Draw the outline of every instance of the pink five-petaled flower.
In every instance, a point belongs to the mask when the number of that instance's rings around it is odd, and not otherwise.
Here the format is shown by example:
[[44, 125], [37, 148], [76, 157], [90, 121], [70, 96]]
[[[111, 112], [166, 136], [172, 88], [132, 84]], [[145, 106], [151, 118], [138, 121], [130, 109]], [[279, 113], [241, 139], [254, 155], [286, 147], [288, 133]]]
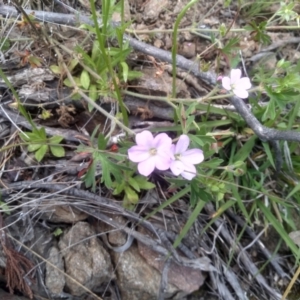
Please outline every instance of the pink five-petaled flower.
[[172, 145], [172, 151], [175, 160], [172, 161], [170, 168], [173, 174], [177, 176], [180, 175], [185, 179], [190, 180], [196, 176], [196, 169], [194, 165], [200, 163], [204, 160], [204, 156], [202, 150], [198, 149], [193, 149], [187, 150], [190, 142], [189, 136], [185, 135], [181, 135], [176, 145]]
[[222, 78], [222, 84], [223, 88], [229, 91], [231, 91], [237, 96], [243, 99], [247, 98], [248, 94], [247, 89], [251, 89], [251, 83], [248, 77], [242, 77], [241, 79], [241, 70], [239, 69], [232, 69], [230, 73], [230, 77], [226, 76]]
[[135, 139], [137, 145], [133, 146], [128, 149], [128, 156], [131, 161], [138, 163], [138, 170], [141, 175], [147, 176], [151, 174], [156, 167], [159, 170], [166, 170], [170, 168], [172, 154], [171, 151], [172, 139], [165, 133], [161, 133], [154, 137], [151, 132], [147, 131], [142, 132], [137, 134]]

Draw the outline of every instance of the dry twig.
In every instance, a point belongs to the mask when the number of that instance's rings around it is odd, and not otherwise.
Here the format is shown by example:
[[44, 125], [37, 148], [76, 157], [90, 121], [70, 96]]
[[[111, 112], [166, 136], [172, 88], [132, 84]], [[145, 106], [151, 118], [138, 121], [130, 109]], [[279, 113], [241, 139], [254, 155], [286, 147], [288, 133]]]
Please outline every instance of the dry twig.
[[[7, 282], [7, 286], [11, 294], [13, 294], [15, 289], [19, 290], [26, 295], [31, 299], [33, 298], [33, 294], [31, 289], [26, 279], [25, 280], [25, 275], [29, 273], [33, 268], [34, 266], [32, 262], [22, 254], [18, 252], [11, 248], [7, 239], [6, 233], [3, 228], [3, 218], [0, 212], [0, 226], [1, 230], [0, 241], [3, 251], [6, 257], [6, 262], [5, 275]], [[31, 282], [35, 279], [32, 273], [29, 278]]]

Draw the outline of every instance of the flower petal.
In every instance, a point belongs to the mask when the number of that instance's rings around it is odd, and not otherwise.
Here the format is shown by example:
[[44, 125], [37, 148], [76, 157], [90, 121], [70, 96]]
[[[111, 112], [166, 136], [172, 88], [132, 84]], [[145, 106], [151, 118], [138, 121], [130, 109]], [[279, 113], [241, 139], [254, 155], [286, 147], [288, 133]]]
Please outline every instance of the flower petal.
[[188, 148], [190, 141], [189, 137], [188, 136], [183, 134], [183, 135], [180, 136], [175, 148], [175, 154], [180, 154], [185, 152]]
[[143, 161], [147, 159], [151, 156], [148, 148], [144, 146], [132, 146], [132, 147], [128, 149], [128, 154], [129, 160], [131, 160], [133, 162], [139, 162]]
[[185, 165], [184, 168], [185, 166], [184, 172], [181, 173], [181, 176], [186, 179], [189, 180], [190, 180], [196, 176], [197, 174], [197, 173], [196, 169], [194, 165]]
[[181, 174], [184, 170], [184, 166], [182, 162], [177, 160], [171, 163], [170, 169], [175, 176], [177, 176]]
[[169, 155], [165, 153], [161, 154], [162, 153], [157, 153], [157, 155], [155, 157], [155, 165], [158, 170], [162, 170], [163, 171], [169, 169], [172, 162], [170, 155]]
[[252, 86], [249, 78], [248, 77], [245, 77], [241, 78], [238, 82], [238, 87], [246, 90], [251, 88], [251, 86]]
[[136, 134], [135, 140], [137, 144], [137, 145], [144, 146], [148, 147], [149, 149], [153, 147], [153, 141], [154, 139], [152, 133], [149, 131], [145, 130], [140, 133]]
[[165, 133], [161, 133], [156, 136], [155, 137], [153, 142], [153, 146], [157, 149], [161, 147], [170, 147], [172, 143], [172, 139]]
[[231, 84], [234, 84], [240, 80], [241, 76], [241, 70], [239, 69], [232, 69], [230, 74], [230, 78]]
[[233, 92], [235, 95], [243, 99], [244, 99], [248, 98], [248, 94], [249, 95], [247, 91], [244, 89], [234, 89]]
[[231, 90], [231, 82], [229, 77], [226, 76], [222, 78], [222, 84], [223, 88], [229, 91]]
[[157, 156], [162, 157], [160, 158], [164, 160], [167, 161], [175, 160], [175, 158], [172, 152], [171, 153], [171, 148], [161, 147], [157, 149], [156, 157]]
[[180, 159], [183, 163], [185, 165], [193, 165], [201, 163], [204, 159], [203, 151], [199, 149], [190, 149], [183, 153], [182, 154]]
[[141, 175], [147, 176], [151, 174], [154, 170], [155, 168], [155, 164], [156, 160], [155, 156], [152, 156], [147, 159], [148, 160], [143, 161], [138, 164], [138, 170]]
[[[172, 144], [170, 148], [170, 151], [173, 155], [174, 156], [176, 148], [174, 144]], [[175, 159], [174, 157], [173, 159]]]

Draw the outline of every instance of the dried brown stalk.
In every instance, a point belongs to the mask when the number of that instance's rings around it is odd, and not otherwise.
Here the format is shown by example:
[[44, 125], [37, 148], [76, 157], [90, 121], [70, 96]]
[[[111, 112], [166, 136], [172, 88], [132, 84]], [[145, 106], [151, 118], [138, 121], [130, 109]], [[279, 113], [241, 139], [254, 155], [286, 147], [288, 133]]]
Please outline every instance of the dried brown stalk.
[[[33, 269], [34, 265], [31, 261], [22, 254], [13, 249], [9, 244], [6, 234], [5, 230], [3, 228], [3, 218], [0, 212], [0, 242], [4, 253], [6, 257], [5, 277], [7, 282], [7, 286], [11, 294], [13, 294], [15, 289], [17, 289], [27, 296], [31, 299], [33, 299], [33, 294], [31, 289], [28, 283], [25, 278], [25, 275]], [[33, 273], [29, 278], [31, 282], [35, 281]]]

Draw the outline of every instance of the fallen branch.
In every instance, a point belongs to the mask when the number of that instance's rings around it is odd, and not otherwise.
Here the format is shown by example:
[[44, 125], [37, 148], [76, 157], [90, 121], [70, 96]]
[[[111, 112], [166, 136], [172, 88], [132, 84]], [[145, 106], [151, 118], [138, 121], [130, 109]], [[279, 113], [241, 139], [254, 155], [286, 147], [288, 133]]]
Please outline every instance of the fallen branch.
[[[256, 118], [242, 100], [237, 97], [230, 97], [230, 101], [235, 107], [237, 111], [244, 119], [248, 125], [263, 142], [278, 140], [295, 141], [300, 141], [300, 133], [298, 132], [288, 130], [284, 131], [274, 129], [263, 126]], [[31, 15], [41, 22], [46, 22], [75, 26], [83, 23], [87, 24], [94, 25], [92, 21], [88, 17], [81, 14], [76, 15], [72, 14], [65, 14], [42, 11], [25, 10], [26, 13]], [[124, 35], [124, 39], [129, 42], [130, 46], [134, 49], [141, 52], [154, 57], [162, 61], [172, 63], [172, 56], [170, 52], [153, 46], [137, 40], [127, 35]], [[213, 86], [216, 84], [216, 75], [212, 72], [203, 72], [199, 70], [199, 66], [196, 62], [191, 61], [180, 55], [176, 55], [176, 66], [191, 73], [206, 83]], [[8, 16], [17, 18], [20, 15], [14, 7], [1, 4], [0, 7], [0, 14], [4, 16]], [[119, 26], [119, 23], [113, 21], [112, 26]]]

